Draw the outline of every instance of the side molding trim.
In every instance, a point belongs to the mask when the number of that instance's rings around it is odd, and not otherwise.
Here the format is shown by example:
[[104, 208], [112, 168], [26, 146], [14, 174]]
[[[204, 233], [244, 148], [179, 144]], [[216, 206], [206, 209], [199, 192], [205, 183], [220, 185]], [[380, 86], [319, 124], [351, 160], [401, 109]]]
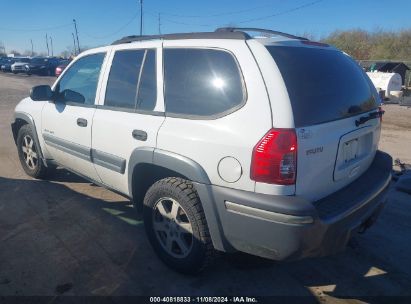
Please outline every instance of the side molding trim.
[[101, 151], [94, 149], [81, 145], [47, 134], [43, 134], [43, 137], [46, 144], [57, 149], [82, 159], [116, 172], [122, 174], [124, 174], [126, 166], [126, 160], [120, 157]]
[[91, 156], [92, 162], [103, 167], [116, 172], [119, 173], [124, 174], [126, 166], [126, 160], [120, 157], [101, 151], [95, 149], [91, 149]]
[[48, 145], [62, 151], [90, 162], [92, 161], [90, 151], [91, 149], [85, 146], [81, 145], [68, 141], [59, 138], [48, 134], [43, 133], [43, 137], [47, 145]]

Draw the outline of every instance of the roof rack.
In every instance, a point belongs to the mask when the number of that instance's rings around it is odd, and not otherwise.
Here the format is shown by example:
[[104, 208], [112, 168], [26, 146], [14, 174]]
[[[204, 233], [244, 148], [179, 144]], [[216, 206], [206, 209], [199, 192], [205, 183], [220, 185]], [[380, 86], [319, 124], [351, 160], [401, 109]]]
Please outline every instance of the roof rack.
[[127, 36], [113, 42], [112, 45], [122, 44], [127, 43], [138, 41], [143, 41], [160, 39], [165, 40], [190, 39], [233, 39], [244, 40], [252, 38], [247, 34], [243, 32], [239, 31], [216, 31], [214, 32], [204, 32], [182, 33], [171, 34], [157, 35], [147, 35], [139, 36], [135, 35], [131, 36]]
[[301, 40], [305, 41], [309, 41], [309, 39], [277, 31], [270, 30], [266, 29], [254, 28], [247, 28], [225, 27], [218, 28], [213, 32], [203, 32], [181, 33], [158, 35], [147, 35], [139, 36], [135, 35], [131, 36], [127, 36], [113, 42], [112, 45], [128, 43], [139, 41], [155, 40], [157, 39], [166, 40], [189, 39], [230, 39], [245, 40], [252, 39], [252, 36], [251, 36], [245, 32], [258, 32], [266, 34], [270, 34], [270, 36], [281, 36], [293, 39]]
[[297, 36], [290, 34], [272, 30], [257, 28], [247, 28], [227, 27], [221, 27], [223, 28], [218, 28], [214, 31], [217, 32], [232, 32], [230, 33], [240, 32], [244, 33], [245, 32], [257, 32], [265, 34], [269, 34], [272, 36], [281, 36], [293, 39], [308, 41], [309, 39], [303, 37]]

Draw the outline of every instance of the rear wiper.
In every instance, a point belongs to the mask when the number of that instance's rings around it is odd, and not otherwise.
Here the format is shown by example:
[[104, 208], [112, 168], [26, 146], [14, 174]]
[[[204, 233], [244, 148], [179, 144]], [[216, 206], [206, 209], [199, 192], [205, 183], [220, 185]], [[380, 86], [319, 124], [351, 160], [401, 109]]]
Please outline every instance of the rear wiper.
[[373, 112], [366, 116], [363, 116], [359, 118], [359, 119], [355, 121], [355, 124], [357, 127], [372, 119], [379, 118], [381, 118], [385, 112], [386, 111], [380, 110], [376, 111], [378, 112]]

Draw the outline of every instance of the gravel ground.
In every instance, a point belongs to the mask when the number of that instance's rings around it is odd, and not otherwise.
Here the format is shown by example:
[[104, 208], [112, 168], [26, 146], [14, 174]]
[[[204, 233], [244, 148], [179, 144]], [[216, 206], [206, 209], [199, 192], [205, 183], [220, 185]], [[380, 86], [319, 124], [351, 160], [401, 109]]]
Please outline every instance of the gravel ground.
[[[223, 255], [207, 272], [195, 277], [184, 276], [169, 270], [159, 261], [150, 247], [145, 235], [141, 219], [130, 206], [130, 202], [119, 196], [60, 169], [46, 181], [35, 180], [26, 176], [20, 166], [10, 129], [10, 124], [15, 106], [19, 100], [28, 95], [30, 87], [39, 84], [52, 83], [56, 78], [0, 74], [0, 297], [11, 295], [41, 295], [45, 296], [72, 295], [229, 295], [255, 296], [259, 295], [296, 296], [305, 296], [315, 302], [336, 303], [352, 303], [351, 299], [375, 302], [377, 296], [411, 296], [411, 204], [410, 195], [390, 189], [389, 202], [379, 220], [366, 234], [356, 236], [344, 252], [330, 257], [309, 259], [297, 262], [277, 263], [241, 254]], [[381, 141], [381, 148], [410, 165], [411, 161], [411, 109], [394, 105], [386, 105]], [[385, 298], [392, 302], [398, 302], [400, 298]]]

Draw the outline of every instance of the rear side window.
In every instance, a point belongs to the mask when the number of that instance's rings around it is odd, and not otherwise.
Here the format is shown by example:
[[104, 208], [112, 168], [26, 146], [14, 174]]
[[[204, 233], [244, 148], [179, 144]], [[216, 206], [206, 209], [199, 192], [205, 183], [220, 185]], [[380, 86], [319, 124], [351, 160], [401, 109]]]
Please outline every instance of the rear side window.
[[137, 104], [137, 108], [141, 110], [153, 110], [155, 106], [157, 97], [156, 82], [156, 57], [155, 59], [156, 54], [154, 50], [148, 50], [145, 57], [144, 64], [139, 85]]
[[355, 61], [340, 51], [315, 48], [274, 46], [268, 46], [267, 48], [277, 64], [286, 85], [293, 111], [295, 126], [299, 127], [312, 125], [344, 118], [375, 109], [378, 105], [366, 75]]
[[117, 107], [133, 109], [135, 108], [137, 93], [137, 85], [141, 67], [144, 56], [145, 50], [126, 50], [124, 51], [117, 51], [114, 56], [108, 80], [105, 99], [105, 105], [113, 107]]
[[131, 109], [153, 110], [155, 106], [157, 93], [156, 92], [156, 71], [155, 50], [122, 50], [115, 53], [112, 64], [107, 84], [105, 103], [106, 106]]
[[164, 66], [165, 96], [166, 109], [167, 113], [202, 116], [209, 116], [223, 113], [234, 109], [242, 105], [244, 101], [244, 92], [242, 80], [238, 66], [235, 60], [231, 54], [225, 51], [210, 49], [164, 49]]

